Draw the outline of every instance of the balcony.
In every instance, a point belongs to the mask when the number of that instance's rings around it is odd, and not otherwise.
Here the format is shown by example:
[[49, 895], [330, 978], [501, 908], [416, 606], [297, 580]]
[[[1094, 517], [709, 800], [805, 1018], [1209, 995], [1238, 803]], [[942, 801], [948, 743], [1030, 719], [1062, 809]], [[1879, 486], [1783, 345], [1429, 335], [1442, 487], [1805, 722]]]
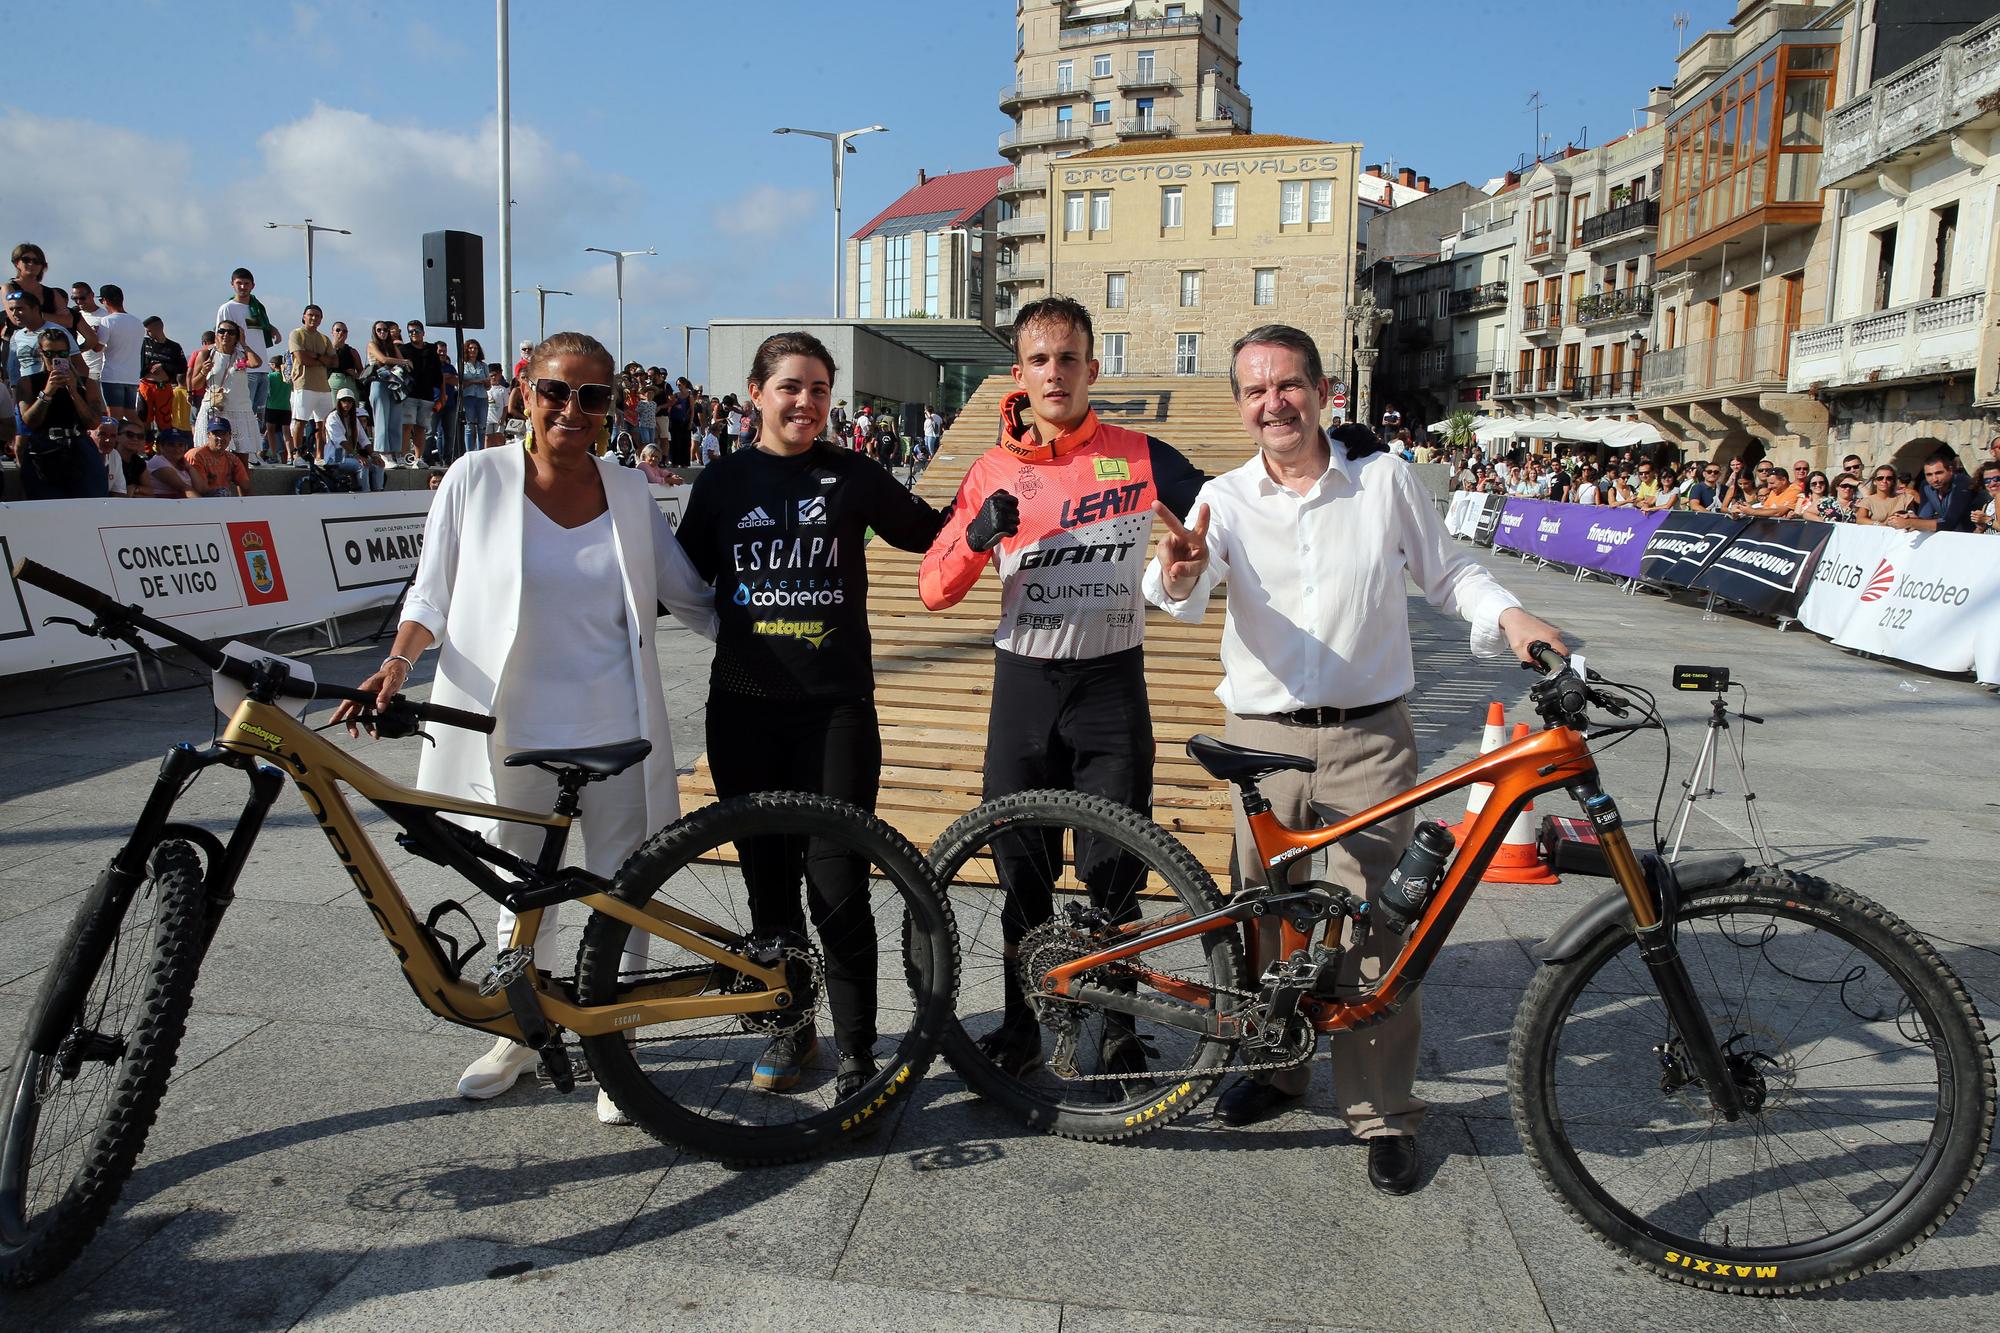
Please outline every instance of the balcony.
[[1563, 326], [1561, 302], [1552, 302], [1539, 305], [1525, 307], [1523, 311], [1523, 332], [1531, 336], [1543, 336], [1559, 333]]
[[1046, 265], [1041, 263], [1018, 263], [1013, 265], [1000, 265], [996, 271], [996, 281], [1001, 284], [1016, 284], [1041, 283], [1046, 280], [1047, 272]]
[[1594, 250], [1619, 241], [1635, 239], [1658, 230], [1658, 200], [1642, 199], [1609, 209], [1585, 220], [1581, 226], [1581, 240], [1584, 248]]
[[1618, 400], [1629, 401], [1637, 391], [1640, 383], [1638, 373], [1629, 370], [1579, 376], [1573, 397], [1584, 402]]
[[1550, 234], [1530, 239], [1525, 260], [1531, 265], [1539, 267], [1562, 262], [1566, 251], [1566, 237], [1560, 234]]
[[1575, 306], [1575, 319], [1578, 324], [1586, 326], [1635, 317], [1651, 316], [1654, 301], [1653, 288], [1642, 284], [1619, 290], [1606, 291], [1579, 298]]
[[1646, 353], [1643, 385], [1637, 396], [1648, 402], [1666, 399], [1753, 394], [1766, 391], [1786, 391], [1786, 371], [1794, 325], [1770, 325], [1747, 331], [1739, 331], [1665, 350]]
[[1532, 375], [1524, 377], [1514, 372], [1502, 371], [1496, 377], [1493, 395], [1496, 398], [1516, 398], [1526, 396], [1532, 392]]
[[1011, 112], [1018, 107], [1036, 102], [1078, 98], [1088, 94], [1089, 88], [1076, 86], [1073, 80], [1067, 83], [1060, 80], [1045, 80], [1034, 82], [1020, 82], [1002, 87], [999, 94], [999, 109], [1003, 112]]
[[1448, 312], [1453, 315], [1467, 314], [1506, 306], [1508, 295], [1508, 284], [1503, 280], [1452, 291], [1448, 300]]
[[1452, 356], [1450, 362], [1450, 374], [1453, 379], [1487, 378], [1498, 368], [1499, 359], [1496, 353], [1462, 353]]
[[1004, 197], [1043, 192], [1049, 183], [1047, 170], [1017, 171], [999, 179], [997, 193]]
[[1793, 390], [1863, 386], [1959, 374], [1972, 374], [1976, 369], [1985, 302], [1984, 293], [1977, 291], [1853, 318], [1797, 333], [1793, 337], [1788, 385]]
[[1982, 104], [2000, 90], [2000, 17], [1942, 44], [1936, 51], [1875, 82], [1869, 92], [1835, 109], [1828, 117], [1819, 180], [1820, 188], [1854, 188], [1867, 184], [1890, 163], [1926, 143], [1990, 114]]
[[996, 227], [996, 234], [1002, 238], [1017, 237], [1039, 237], [1047, 234], [1048, 216], [1041, 214], [1034, 215], [1021, 215], [1001, 220]]
[[1049, 124], [1018, 128], [1002, 133], [998, 140], [998, 151], [1003, 155], [1020, 152], [1031, 147], [1088, 141], [1088, 126], [1072, 119]]
[[1170, 89], [1180, 86], [1177, 71], [1157, 65], [1136, 65], [1120, 70], [1117, 77], [1117, 87], [1122, 91], [1152, 89]]
[[1179, 17], [1113, 21], [1080, 25], [1064, 25], [1058, 35], [1058, 46], [1063, 49], [1134, 37], [1158, 36], [1164, 38], [1200, 35], [1201, 19], [1198, 14]]
[[1175, 132], [1175, 121], [1169, 116], [1140, 116], [1117, 119], [1116, 132], [1120, 138], [1169, 137]]

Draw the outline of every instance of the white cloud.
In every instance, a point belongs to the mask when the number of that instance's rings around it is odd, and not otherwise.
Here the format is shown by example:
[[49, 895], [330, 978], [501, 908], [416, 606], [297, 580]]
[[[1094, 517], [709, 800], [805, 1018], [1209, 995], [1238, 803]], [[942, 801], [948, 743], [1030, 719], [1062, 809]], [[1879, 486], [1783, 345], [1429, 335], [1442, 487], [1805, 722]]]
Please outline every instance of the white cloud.
[[785, 188], [768, 184], [761, 184], [712, 209], [711, 224], [719, 234], [735, 234], [767, 240], [789, 235], [802, 229], [816, 213], [828, 207], [824, 192], [805, 188]]

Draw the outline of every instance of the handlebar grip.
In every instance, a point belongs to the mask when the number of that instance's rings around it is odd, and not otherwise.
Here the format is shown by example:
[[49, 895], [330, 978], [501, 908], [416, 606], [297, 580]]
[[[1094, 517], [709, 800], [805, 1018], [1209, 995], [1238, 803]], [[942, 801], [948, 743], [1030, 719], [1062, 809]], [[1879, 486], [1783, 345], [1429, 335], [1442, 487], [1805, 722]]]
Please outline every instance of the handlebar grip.
[[416, 715], [425, 720], [485, 734], [494, 733], [498, 722], [493, 716], [427, 703], [414, 703], [409, 706]]
[[1529, 656], [1546, 672], [1551, 675], [1559, 673], [1568, 667], [1569, 661], [1545, 641], [1536, 641], [1529, 646]]
[[97, 614], [108, 608], [122, 609], [116, 601], [101, 591], [60, 572], [27, 558], [22, 558], [15, 563], [13, 572], [16, 579]]

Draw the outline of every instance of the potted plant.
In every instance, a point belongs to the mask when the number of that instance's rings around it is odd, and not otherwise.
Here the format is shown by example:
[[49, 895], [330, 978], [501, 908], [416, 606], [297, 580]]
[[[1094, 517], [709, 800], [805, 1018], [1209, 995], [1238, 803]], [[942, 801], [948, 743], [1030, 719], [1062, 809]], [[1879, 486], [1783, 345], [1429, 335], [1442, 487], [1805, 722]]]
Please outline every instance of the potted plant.
[[1631, 202], [1632, 192], [1629, 184], [1612, 186], [1609, 192], [1609, 207], [1614, 208], [1621, 207]]

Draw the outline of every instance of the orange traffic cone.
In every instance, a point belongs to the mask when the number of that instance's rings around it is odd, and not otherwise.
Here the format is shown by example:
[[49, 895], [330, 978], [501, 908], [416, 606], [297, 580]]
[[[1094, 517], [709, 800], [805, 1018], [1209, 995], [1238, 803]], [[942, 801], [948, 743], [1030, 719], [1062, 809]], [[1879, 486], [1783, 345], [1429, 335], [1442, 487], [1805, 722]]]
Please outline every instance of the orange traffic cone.
[[[1498, 749], [1507, 740], [1503, 706], [1499, 701], [1489, 703], [1479, 754], [1484, 755]], [[1489, 783], [1475, 783], [1468, 790], [1465, 815], [1451, 830], [1455, 840], [1462, 843], [1474, 815], [1482, 810], [1493, 788]]]
[[[1531, 800], [1513, 821], [1499, 850], [1483, 876], [1484, 881], [1516, 884], [1549, 885], [1560, 883], [1559, 879], [1540, 859], [1536, 843], [1531, 815], [1534, 807]], [[1518, 741], [1531, 734], [1526, 723], [1516, 723], [1509, 740]]]

